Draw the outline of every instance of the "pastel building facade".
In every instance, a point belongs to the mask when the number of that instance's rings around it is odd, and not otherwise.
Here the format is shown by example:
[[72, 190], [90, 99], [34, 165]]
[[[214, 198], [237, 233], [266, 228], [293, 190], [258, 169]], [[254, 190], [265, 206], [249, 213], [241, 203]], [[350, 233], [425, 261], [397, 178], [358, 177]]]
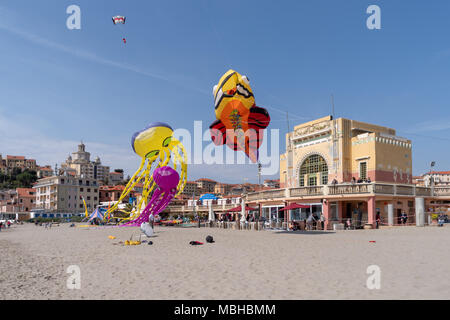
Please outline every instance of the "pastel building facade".
[[293, 131], [286, 135], [286, 141], [287, 151], [280, 156], [280, 187], [294, 187], [326, 185], [335, 180], [340, 183], [345, 182], [351, 182], [353, 178], [371, 181], [412, 184], [412, 147], [411, 140], [397, 136], [394, 129], [342, 118], [334, 120], [331, 116], [322, 118], [296, 126]]
[[450, 171], [431, 171], [421, 176], [421, 180], [424, 185], [428, 187], [432, 185], [435, 186], [450, 186]]
[[18, 156], [8, 155], [4, 159], [0, 153], [0, 172], [4, 173], [5, 174], [9, 172], [11, 172], [16, 168], [23, 170], [27, 169], [32, 171], [36, 171], [37, 167], [35, 159], [28, 159], [23, 156]]
[[[342, 223], [350, 219], [355, 226], [360, 227], [366, 224], [374, 226], [377, 214], [381, 217], [383, 224], [387, 222], [389, 210], [393, 211], [397, 222], [402, 212], [413, 218], [414, 214], [414, 200], [416, 195], [427, 195], [429, 191], [413, 185], [412, 168], [412, 141], [396, 135], [395, 129], [343, 118], [334, 119], [331, 115], [295, 126], [293, 131], [286, 134], [286, 151], [280, 155], [280, 188], [251, 193], [246, 198], [250, 205], [259, 205], [261, 215], [269, 220], [282, 222], [303, 221], [311, 214], [319, 218], [322, 214], [326, 219], [326, 227], [330, 228], [335, 223]], [[291, 203], [305, 203], [310, 208], [293, 210], [285, 212], [280, 209]]]
[[25, 220], [30, 217], [30, 212], [35, 208], [36, 198], [35, 194], [35, 190], [31, 188], [18, 188], [14, 190], [0, 191], [0, 218], [10, 219]]
[[36, 191], [36, 208], [52, 212], [62, 212], [79, 213], [85, 211], [83, 200], [83, 198], [89, 211], [94, 210], [99, 203], [99, 188], [96, 179], [67, 176], [54, 176], [38, 180], [33, 187]]

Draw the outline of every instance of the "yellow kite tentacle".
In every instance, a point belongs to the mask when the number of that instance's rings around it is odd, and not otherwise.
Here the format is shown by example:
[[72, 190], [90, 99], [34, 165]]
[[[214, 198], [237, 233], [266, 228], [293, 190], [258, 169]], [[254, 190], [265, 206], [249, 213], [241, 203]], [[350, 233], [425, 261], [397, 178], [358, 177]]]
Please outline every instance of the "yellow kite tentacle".
[[[178, 191], [176, 195], [178, 195], [183, 192], [186, 183], [187, 177], [187, 155], [185, 150], [184, 147], [180, 141], [174, 138], [173, 137], [170, 147], [175, 157], [174, 163], [176, 163], [176, 159], [180, 162], [181, 166], [181, 172], [180, 181], [177, 187]], [[179, 150], [177, 149], [180, 149], [182, 154], [182, 156], [181, 157]]]
[[[129, 181], [126, 186], [120, 197], [118, 202], [115, 204], [106, 212], [105, 217], [116, 210], [118, 206], [118, 205], [121, 201], [127, 195], [137, 182], [138, 181], [140, 180], [142, 176], [141, 171], [143, 168], [145, 164], [145, 158], [143, 158], [140, 165], [138, 169]], [[134, 182], [135, 178], [137, 180]]]
[[[177, 195], [179, 195], [183, 190], [186, 183], [186, 172], [187, 168], [186, 161], [186, 154], [182, 145], [179, 141], [175, 141], [173, 145], [173, 150], [172, 150], [175, 156], [175, 159], [179, 161], [181, 165], [182, 166], [181, 171], [180, 181], [177, 187], [178, 190]], [[177, 148], [177, 147], [180, 148], [183, 153], [184, 159], [181, 156]]]
[[85, 218], [88, 218], [89, 216], [87, 207], [84, 197], [82, 197], [83, 202], [85, 209]]
[[149, 195], [154, 189], [156, 185], [154, 182], [152, 172], [152, 166], [155, 161], [159, 159], [158, 164], [155, 169], [159, 167], [168, 163], [168, 158], [166, 152], [160, 152], [159, 155], [153, 157], [151, 162], [149, 161], [146, 168], [144, 173], [145, 177], [141, 198], [138, 203], [135, 209], [131, 212], [130, 217], [126, 220], [134, 219], [138, 217], [141, 211], [143, 204], [147, 205]]

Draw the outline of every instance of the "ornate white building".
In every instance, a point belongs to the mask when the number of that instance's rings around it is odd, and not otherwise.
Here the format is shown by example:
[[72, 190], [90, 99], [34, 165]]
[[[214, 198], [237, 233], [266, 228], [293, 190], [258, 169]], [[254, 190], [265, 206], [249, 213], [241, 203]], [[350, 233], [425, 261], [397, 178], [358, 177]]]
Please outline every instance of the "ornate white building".
[[65, 163], [61, 164], [61, 169], [76, 176], [99, 180], [100, 181], [104, 181], [109, 180], [109, 176], [110, 166], [103, 166], [99, 157], [96, 157], [95, 161], [90, 161], [90, 153], [85, 151], [85, 146], [82, 142], [78, 147], [78, 151], [72, 153], [72, 156], [69, 155]]

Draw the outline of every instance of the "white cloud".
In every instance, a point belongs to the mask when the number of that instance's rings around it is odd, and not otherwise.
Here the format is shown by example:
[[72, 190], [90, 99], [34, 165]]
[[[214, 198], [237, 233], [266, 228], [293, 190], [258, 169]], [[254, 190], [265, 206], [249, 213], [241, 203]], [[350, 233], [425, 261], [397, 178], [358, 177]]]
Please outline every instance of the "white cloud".
[[450, 129], [450, 120], [440, 119], [436, 120], [431, 120], [419, 123], [411, 127], [413, 128], [407, 131], [408, 132], [412, 133], [419, 132], [426, 132], [441, 131]]

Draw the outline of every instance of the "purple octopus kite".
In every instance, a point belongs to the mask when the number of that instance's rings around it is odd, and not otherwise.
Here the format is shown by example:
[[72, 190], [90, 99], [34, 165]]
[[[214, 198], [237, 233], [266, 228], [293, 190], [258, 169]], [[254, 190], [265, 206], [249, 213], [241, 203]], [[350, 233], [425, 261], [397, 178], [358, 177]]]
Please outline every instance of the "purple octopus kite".
[[150, 215], [156, 215], [166, 208], [167, 206], [174, 197], [177, 191], [177, 186], [179, 182], [180, 177], [177, 171], [172, 168], [167, 166], [165, 166], [155, 169], [153, 174], [153, 178], [157, 186], [153, 193], [152, 197], [148, 204], [137, 218], [120, 226], [141, 226], [142, 223], [150, 221], [149, 220]]

